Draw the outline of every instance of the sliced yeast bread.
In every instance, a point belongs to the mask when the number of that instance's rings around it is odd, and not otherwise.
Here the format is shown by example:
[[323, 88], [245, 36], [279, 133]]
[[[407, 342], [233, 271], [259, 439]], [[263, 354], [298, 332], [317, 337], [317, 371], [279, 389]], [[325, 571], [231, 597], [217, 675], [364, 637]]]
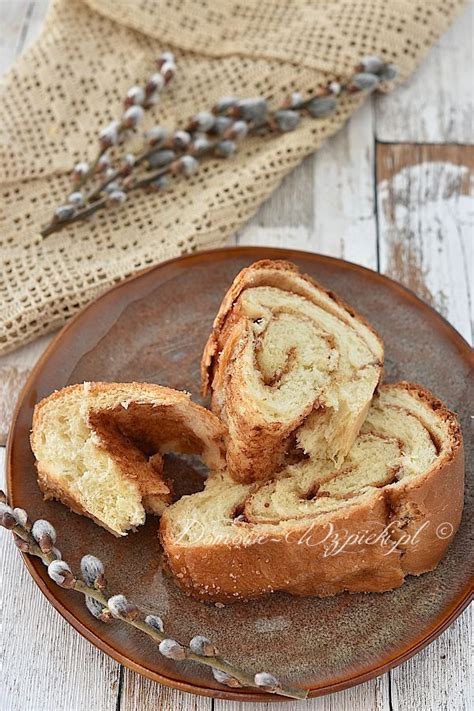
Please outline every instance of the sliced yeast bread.
[[144, 522], [146, 512], [160, 515], [171, 500], [171, 489], [163, 475], [163, 454], [170, 452], [199, 455], [211, 470], [220, 471], [225, 465], [221, 424], [213, 414], [192, 402], [187, 394], [153, 384], [132, 383], [122, 384], [97, 382], [69, 386], [41, 401], [35, 408], [31, 438], [31, 445], [37, 461], [38, 482], [45, 497], [58, 499], [78, 513], [88, 516], [115, 535], [122, 535]]
[[256, 263], [239, 273], [223, 300], [204, 352], [201, 366], [203, 391], [212, 393], [211, 408], [227, 427], [227, 461], [230, 474], [236, 480], [247, 483], [267, 479], [295, 458], [309, 456], [313, 459], [331, 459], [339, 468], [353, 443], [366, 416], [374, 392], [382, 376], [383, 362], [383, 343], [367, 322], [339, 298], [299, 272], [296, 266], [286, 262], [265, 260]]
[[405, 383], [381, 386], [357, 438], [340, 469], [331, 461], [304, 461], [289, 466], [270, 481], [247, 484], [235, 482], [225, 473], [212, 474], [203, 491], [183, 498], [165, 511], [160, 524], [162, 540], [169, 566], [180, 586], [199, 599], [217, 602], [254, 598], [280, 589], [293, 594], [326, 596], [343, 591], [385, 591], [401, 585], [407, 574], [419, 574], [433, 569], [444, 554], [459, 525], [463, 504], [464, 468], [461, 433], [456, 418], [442, 403], [421, 387]]

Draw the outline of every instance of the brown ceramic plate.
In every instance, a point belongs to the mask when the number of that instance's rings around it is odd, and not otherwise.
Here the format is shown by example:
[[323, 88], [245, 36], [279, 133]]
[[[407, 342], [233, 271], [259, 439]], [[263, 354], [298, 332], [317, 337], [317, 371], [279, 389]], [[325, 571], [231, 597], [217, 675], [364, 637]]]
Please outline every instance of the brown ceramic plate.
[[[386, 341], [386, 381], [409, 379], [429, 387], [460, 415], [466, 434], [468, 423], [468, 379], [473, 370], [469, 346], [443, 318], [400, 285], [378, 274], [343, 261], [297, 251], [256, 248], [236, 248], [196, 254], [167, 262], [115, 287], [78, 314], [59, 334], [37, 365], [21, 395], [10, 436], [8, 458], [8, 485], [13, 504], [25, 506], [35, 518], [46, 517], [57, 527], [62, 555], [75, 567], [87, 551], [104, 560], [111, 591], [124, 593], [144, 608], [162, 615], [170, 635], [186, 641], [199, 632], [211, 638], [230, 661], [250, 670], [269, 670], [291, 684], [309, 688], [311, 697], [336, 691], [369, 679], [411, 657], [449, 625], [468, 603], [473, 553], [468, 534], [473, 502], [467, 496], [463, 523], [445, 559], [433, 573], [410, 579], [399, 589], [385, 594], [345, 594], [322, 600], [313, 598], [299, 599], [280, 594], [255, 602], [238, 604], [221, 609], [188, 599], [161, 570], [156, 518], [151, 517], [138, 532], [118, 540], [87, 519], [71, 513], [59, 503], [43, 501], [36, 483], [34, 464], [28, 438], [34, 404], [55, 389], [86, 380], [155, 382], [190, 391], [199, 402], [199, 365], [201, 353], [222, 296], [239, 270], [259, 258], [284, 258], [296, 262], [300, 268], [345, 298], [372, 322]], [[222, 689], [204, 668], [193, 663], [175, 664], [159, 655], [153, 642], [138, 632], [120, 624], [106, 626], [91, 618], [80, 595], [57, 588], [38, 561], [25, 559], [27, 567], [46, 597], [83, 636], [122, 664], [154, 680], [187, 691], [226, 699], [269, 700], [265, 694]], [[182, 470], [174, 473], [178, 479], [194, 479]], [[171, 462], [175, 469], [185, 465]]]

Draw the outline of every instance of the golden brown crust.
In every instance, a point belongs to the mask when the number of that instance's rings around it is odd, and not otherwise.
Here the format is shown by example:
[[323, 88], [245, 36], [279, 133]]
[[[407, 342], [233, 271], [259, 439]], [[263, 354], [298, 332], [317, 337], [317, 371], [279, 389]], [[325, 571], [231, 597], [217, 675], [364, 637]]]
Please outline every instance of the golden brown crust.
[[[201, 383], [203, 396], [209, 395], [216, 359], [219, 354], [219, 343], [224, 340], [223, 335], [228, 317], [231, 317], [232, 307], [243, 291], [260, 285], [260, 274], [269, 269], [273, 270], [282, 275], [289, 273], [297, 276], [304, 280], [310, 286], [317, 289], [325, 294], [338, 306], [347, 312], [365, 326], [375, 336], [383, 351], [383, 341], [379, 334], [367, 320], [339, 296], [321, 285], [309, 275], [301, 273], [296, 265], [284, 260], [272, 260], [264, 259], [256, 262], [241, 271], [236, 277], [224, 297], [213, 324], [212, 330], [204, 349], [201, 364]], [[283, 286], [280, 282], [276, 279], [274, 286]], [[265, 280], [264, 285], [269, 286], [274, 285]]]
[[[342, 299], [299, 271], [295, 265], [284, 261], [261, 260], [240, 272], [224, 297], [203, 353], [201, 369], [203, 395], [212, 392], [211, 408], [227, 427], [227, 463], [230, 475], [236, 480], [246, 482], [263, 480], [270, 477], [286, 463], [289, 448], [300, 428], [306, 428], [306, 438], [310, 439], [309, 430], [330, 433], [327, 439], [321, 434], [317, 445], [318, 457], [333, 458], [339, 465], [355, 438], [368, 410], [373, 392], [381, 381], [383, 370], [383, 342], [370, 324]], [[336, 423], [336, 413], [341, 409], [347, 413], [348, 408], [340, 387], [331, 385], [337, 381], [339, 354], [334, 336], [322, 328], [315, 313], [305, 311], [310, 304], [336, 318], [335, 322], [347, 326], [348, 333], [364, 344], [365, 360], [348, 367], [349, 359], [346, 354], [343, 361], [346, 371], [344, 384], [365, 380], [367, 384], [360, 401], [352, 400], [354, 407], [343, 426]], [[326, 348], [327, 354], [314, 369], [320, 376], [318, 382], [307, 366], [300, 366], [298, 353], [289, 336], [287, 344], [273, 342], [267, 352], [284, 351], [287, 361], [268, 377], [261, 371], [259, 353], [265, 352], [262, 342], [269, 324], [278, 324], [283, 317], [293, 324], [306, 324], [307, 343], [320, 343], [314, 353]], [[282, 377], [287, 375], [290, 382], [293, 367], [298, 375], [308, 380], [308, 393], [314, 392], [313, 400], [306, 401], [297, 414], [279, 419], [275, 414], [263, 415], [267, 396], [279, 390]], [[245, 292], [260, 287], [276, 289], [293, 297], [300, 297], [301, 311], [295, 301], [278, 306], [278, 294], [272, 295], [258, 313], [271, 312], [271, 318], [256, 318], [256, 305], [245, 306], [241, 298]], [[253, 349], [255, 378], [262, 386], [262, 410], [254, 402], [244, 385], [249, 379], [248, 346]], [[306, 389], [300, 385], [300, 394]]]
[[[380, 536], [385, 528], [389, 513], [382, 493], [378, 492], [368, 502], [344, 509], [329, 522], [300, 523], [292, 528], [289, 536], [269, 531], [266, 538], [261, 536], [253, 543], [237, 546], [222, 544], [209, 547], [189, 547], [176, 544], [169, 534], [169, 526], [166, 514], [162, 519], [160, 530], [167, 563], [179, 586], [192, 596], [203, 601], [225, 603], [252, 599], [279, 590], [302, 596], [314, 595], [322, 597], [336, 594], [344, 590], [354, 592], [382, 592], [400, 586], [405, 579], [400, 561], [401, 553], [389, 536], [385, 536], [387, 546], [361, 542], [361, 533], [367, 531], [373, 536]], [[338, 552], [342, 543], [354, 540], [343, 547], [343, 552]], [[242, 538], [249, 534], [242, 525]]]
[[[422, 386], [404, 381], [396, 385], [419, 399], [447, 423], [450, 438], [452, 445], [444, 455], [437, 459], [435, 466], [421, 479], [406, 482], [404, 486], [387, 490], [386, 494], [391, 513], [391, 519], [399, 523], [393, 534], [399, 541], [399, 547], [403, 550], [402, 565], [404, 573], [417, 575], [434, 569], [442, 558], [458, 530], [462, 515], [464, 500], [464, 479], [465, 473], [464, 454], [461, 429], [455, 414], [446, 407], [443, 402]], [[409, 545], [404, 544], [406, 540], [410, 541]], [[417, 543], [419, 535], [421, 543]], [[421, 529], [421, 534], [416, 535]]]
[[137, 383], [111, 383], [98, 382], [72, 385], [55, 392], [36, 405], [33, 416], [31, 446], [37, 458], [38, 483], [45, 497], [58, 499], [75, 512], [89, 517], [116, 535], [109, 527], [86, 510], [48, 464], [48, 452], [41, 439], [59, 412], [71, 414], [70, 408], [78, 414], [81, 408], [86, 407], [87, 426], [94, 435], [96, 449], [105, 451], [118, 468], [121, 478], [133, 482], [138, 489], [145, 511], [158, 514], [172, 501], [171, 485], [164, 477], [162, 453], [169, 452], [194, 453], [201, 456], [209, 467], [218, 471], [225, 467], [225, 459], [222, 426], [212, 413], [191, 401], [188, 394], [153, 384]]
[[421, 386], [403, 382], [393, 386], [383, 386], [407, 392], [434, 413], [447, 426], [448, 443], [433, 465], [422, 474], [372, 491], [368, 494], [329, 514], [319, 516], [310, 521], [296, 521], [289, 526], [289, 534], [278, 526], [258, 527], [258, 536], [250, 523], [239, 523], [243, 541], [234, 545], [222, 541], [209, 545], [187, 545], [177, 540], [173, 530], [173, 507], [162, 518], [160, 530], [168, 565], [180, 587], [192, 596], [204, 601], [224, 603], [255, 598], [279, 589], [297, 595], [328, 596], [344, 591], [359, 592], [380, 592], [400, 586], [408, 573], [417, 575], [434, 569], [444, 555], [460, 524], [464, 492], [464, 466], [461, 430], [455, 415], [439, 400]]

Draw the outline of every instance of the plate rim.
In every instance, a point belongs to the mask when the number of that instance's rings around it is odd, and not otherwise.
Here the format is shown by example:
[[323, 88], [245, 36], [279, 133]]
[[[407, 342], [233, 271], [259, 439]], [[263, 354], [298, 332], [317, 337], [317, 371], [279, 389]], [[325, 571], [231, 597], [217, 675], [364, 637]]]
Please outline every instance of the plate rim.
[[[417, 296], [412, 290], [387, 276], [363, 266], [343, 259], [297, 249], [276, 247], [238, 245], [194, 252], [178, 256], [144, 269], [108, 288], [79, 310], [59, 331], [37, 361], [20, 392], [15, 407], [9, 431], [6, 448], [6, 477], [7, 489], [14, 505], [12, 453], [14, 437], [18, 416], [24, 404], [26, 394], [52, 353], [60, 344], [65, 333], [69, 332], [90, 308], [94, 307], [98, 301], [151, 273], [177, 263], [187, 264], [212, 259], [224, 259], [228, 256], [235, 257], [253, 256], [257, 259], [308, 259], [319, 263], [329, 262], [342, 268], [369, 274], [370, 278], [385, 283], [416, 304], [427, 316], [436, 319], [457, 346], [463, 357], [474, 366], [474, 355], [470, 345], [446, 318]], [[259, 702], [288, 701], [285, 697], [247, 690], [233, 691], [203, 686], [162, 675], [124, 655], [109, 642], [105, 641], [77, 618], [56, 595], [57, 589], [45, 574], [45, 569], [38, 560], [21, 553], [25, 566], [42, 593], [67, 622], [84, 638], [123, 666], [165, 686], [198, 695], [226, 700]], [[397, 653], [354, 676], [337, 679], [332, 683], [309, 688], [308, 699], [347, 689], [374, 678], [405, 662], [431, 643], [464, 611], [473, 597], [469, 580], [447, 611], [437, 617], [435, 624], [431, 624], [429, 633], [421, 636]]]

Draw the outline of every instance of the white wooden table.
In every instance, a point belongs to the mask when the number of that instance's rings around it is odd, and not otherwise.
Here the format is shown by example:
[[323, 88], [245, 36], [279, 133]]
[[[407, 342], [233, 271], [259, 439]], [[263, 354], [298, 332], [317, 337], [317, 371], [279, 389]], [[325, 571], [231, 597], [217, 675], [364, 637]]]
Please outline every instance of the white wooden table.
[[[244, 229], [233, 239], [232, 243], [290, 247], [341, 257], [387, 274], [405, 284], [442, 313], [470, 341], [472, 337], [473, 195], [474, 155], [472, 69], [473, 63], [472, 34], [474, 7], [472, 3], [410, 81], [392, 95], [373, 97], [350, 121], [348, 125], [315, 156], [307, 159], [287, 180]], [[147, 711], [152, 709], [210, 711], [246, 711], [250, 705], [217, 701], [169, 690], [122, 667], [86, 642], [52, 608], [29, 577], [8, 535], [0, 536], [2, 569], [2, 670], [0, 680], [0, 711]], [[465, 710], [473, 707], [474, 701], [469, 695], [469, 642], [472, 613], [468, 610], [435, 642], [411, 660], [387, 674], [345, 692], [305, 702], [288, 703], [288, 711], [332, 711]], [[18, 55], [39, 33], [49, 0], [0, 0], [0, 72], [5, 71]], [[4, 444], [10, 408], [25, 377], [51, 338], [46, 337], [0, 359], [0, 444]], [[282, 706], [269, 703], [258, 707], [273, 711]], [[0, 459], [4, 461], [4, 449], [0, 447]]]

